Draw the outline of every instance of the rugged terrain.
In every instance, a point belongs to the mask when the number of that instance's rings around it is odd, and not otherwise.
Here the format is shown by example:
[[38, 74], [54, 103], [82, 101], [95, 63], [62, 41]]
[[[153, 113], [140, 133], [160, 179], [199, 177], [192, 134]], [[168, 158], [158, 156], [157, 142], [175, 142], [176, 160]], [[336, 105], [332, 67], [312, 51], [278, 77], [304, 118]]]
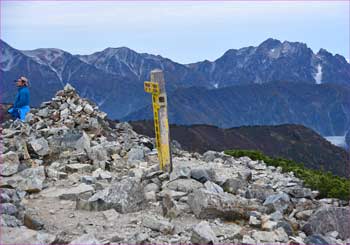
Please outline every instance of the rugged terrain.
[[260, 161], [253, 161], [246, 157], [234, 158], [219, 152], [209, 151], [203, 154], [186, 152], [173, 145], [173, 172], [169, 174], [159, 170], [156, 152], [153, 148], [153, 140], [134, 132], [128, 123], [116, 123], [106, 120], [106, 114], [99, 111], [97, 106], [78, 96], [73, 87], [67, 85], [50, 101], [42, 104], [39, 109], [33, 109], [24, 122], [8, 121], [2, 123], [1, 204], [1, 244], [146, 244], [150, 243], [167, 244], [186, 244], [242, 243], [247, 244], [263, 243], [286, 244], [341, 244], [350, 243], [349, 202], [335, 199], [317, 199], [318, 191], [304, 188], [302, 182], [291, 173], [282, 173], [280, 168], [271, 167]]
[[[276, 126], [248, 126], [226, 129], [205, 125], [193, 125], [189, 126], [175, 125], [170, 125], [170, 134], [173, 140], [177, 140], [185, 151], [204, 153], [209, 150], [222, 151], [229, 149], [258, 150], [271, 157], [281, 157], [303, 163], [305, 167], [318, 170], [329, 171], [336, 175], [349, 178], [350, 176], [350, 157], [347, 151], [339, 147], [333, 145], [318, 134], [312, 130], [300, 125], [285, 124]], [[130, 122], [133, 128], [136, 132], [150, 137], [154, 137], [154, 130], [153, 121], [134, 121]]]
[[149, 79], [151, 69], [160, 68], [164, 71], [169, 98], [171, 123], [180, 124], [209, 124], [221, 127], [232, 127], [244, 125], [273, 125], [285, 123], [297, 123], [313, 129], [324, 136], [343, 136], [350, 129], [350, 107], [349, 103], [350, 65], [342, 56], [330, 53], [323, 49], [314, 53], [306, 44], [272, 39], [268, 39], [256, 47], [249, 47], [229, 50], [216, 60], [199, 62], [192, 64], [180, 64], [162, 56], [136, 52], [126, 47], [110, 48], [88, 55], [73, 55], [60, 49], [44, 48], [33, 50], [17, 50], [1, 40], [0, 82], [2, 103], [12, 102], [16, 90], [11, 81], [22, 75], [27, 75], [32, 83], [32, 105], [37, 106], [43, 101], [51, 99], [55, 92], [63, 87], [67, 82], [73, 85], [81, 95], [95, 102], [113, 119], [140, 120], [149, 118], [150, 98], [143, 90], [143, 82]]

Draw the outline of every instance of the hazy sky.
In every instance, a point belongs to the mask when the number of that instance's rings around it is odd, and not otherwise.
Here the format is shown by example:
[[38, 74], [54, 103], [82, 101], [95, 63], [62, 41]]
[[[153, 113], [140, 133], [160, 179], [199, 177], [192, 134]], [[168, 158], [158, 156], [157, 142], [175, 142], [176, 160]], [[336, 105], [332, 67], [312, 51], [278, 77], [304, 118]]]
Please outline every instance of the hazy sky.
[[349, 31], [349, 1], [295, 2], [251, 2], [219, 2], [215, 1], [209, 2], [196, 1], [192, 2], [167, 2], [145, 1], [141, 2], [95, 1], [66, 1], [62, 2], [36, 1], [1, 1], [1, 38], [15, 48], [20, 49], [29, 49], [53, 47], [62, 49], [75, 54], [89, 54], [110, 47], [126, 46], [138, 52], [144, 52], [161, 55], [181, 63], [189, 63], [206, 59], [213, 60], [219, 57], [228, 49], [256, 45], [270, 37], [283, 40], [305, 42], [315, 53], [322, 47], [333, 53], [338, 53], [349, 59]]

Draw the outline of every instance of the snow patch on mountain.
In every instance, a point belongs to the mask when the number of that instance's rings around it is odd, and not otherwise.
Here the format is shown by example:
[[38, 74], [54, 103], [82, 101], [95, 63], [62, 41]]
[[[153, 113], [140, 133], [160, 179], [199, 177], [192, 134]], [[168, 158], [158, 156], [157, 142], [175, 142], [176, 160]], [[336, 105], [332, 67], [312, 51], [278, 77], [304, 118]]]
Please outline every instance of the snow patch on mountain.
[[41, 49], [30, 50], [26, 51], [21, 51], [23, 54], [31, 58], [39, 64], [48, 66], [53, 72], [55, 72], [61, 83], [63, 87], [65, 85], [64, 84], [62, 76], [63, 71], [65, 67], [66, 59], [63, 57], [65, 53], [64, 51], [59, 49], [53, 48], [45, 49], [41, 48]]
[[345, 141], [346, 135], [342, 135], [344, 136], [325, 136], [324, 138], [328, 141], [334, 145], [344, 148], [348, 147], [347, 146], [346, 139]]
[[2, 49], [1, 52], [1, 56], [0, 69], [3, 71], [9, 71], [18, 64], [17, 63], [15, 60], [16, 54], [15, 54], [11, 52], [7, 49]]
[[321, 64], [318, 64], [317, 67], [317, 71], [314, 76], [314, 78], [316, 82], [316, 84], [321, 84], [322, 82], [322, 68]]

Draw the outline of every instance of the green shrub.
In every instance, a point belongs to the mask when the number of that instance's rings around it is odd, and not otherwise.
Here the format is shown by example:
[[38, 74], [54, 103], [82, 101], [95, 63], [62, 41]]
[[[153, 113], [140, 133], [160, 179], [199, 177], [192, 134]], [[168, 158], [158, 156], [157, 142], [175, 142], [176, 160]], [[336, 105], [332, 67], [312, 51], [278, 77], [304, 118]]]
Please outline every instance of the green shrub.
[[344, 200], [350, 200], [350, 181], [345, 178], [333, 175], [329, 172], [320, 171], [306, 168], [303, 163], [298, 163], [294, 161], [288, 159], [280, 158], [272, 158], [263, 154], [263, 153], [259, 151], [249, 150], [226, 150], [225, 153], [232, 156], [237, 158], [241, 157], [246, 156], [254, 160], [259, 160], [264, 161], [267, 165], [277, 167], [281, 167], [283, 172], [293, 172], [295, 176], [303, 180], [305, 186], [310, 188], [313, 190], [318, 190], [320, 193], [319, 198], [336, 198]]

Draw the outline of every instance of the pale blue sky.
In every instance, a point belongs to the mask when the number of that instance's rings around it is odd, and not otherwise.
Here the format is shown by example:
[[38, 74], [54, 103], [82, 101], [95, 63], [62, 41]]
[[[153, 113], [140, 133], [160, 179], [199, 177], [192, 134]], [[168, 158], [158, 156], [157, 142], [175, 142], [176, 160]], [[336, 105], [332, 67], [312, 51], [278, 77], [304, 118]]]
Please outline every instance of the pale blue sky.
[[110, 47], [126, 46], [138, 52], [144, 52], [161, 55], [181, 63], [190, 63], [206, 59], [213, 60], [219, 57], [227, 50], [231, 48], [239, 48], [251, 45], [255, 46], [270, 37], [283, 40], [305, 42], [315, 53], [321, 48], [325, 48], [331, 52], [340, 54], [349, 59], [349, 1], [295, 2], [227, 2], [142, 2], [94, 1], [82, 2], [66, 1], [62, 2], [36, 1], [1, 1], [1, 38], [16, 49], [59, 48], [75, 54], [89, 54]]

